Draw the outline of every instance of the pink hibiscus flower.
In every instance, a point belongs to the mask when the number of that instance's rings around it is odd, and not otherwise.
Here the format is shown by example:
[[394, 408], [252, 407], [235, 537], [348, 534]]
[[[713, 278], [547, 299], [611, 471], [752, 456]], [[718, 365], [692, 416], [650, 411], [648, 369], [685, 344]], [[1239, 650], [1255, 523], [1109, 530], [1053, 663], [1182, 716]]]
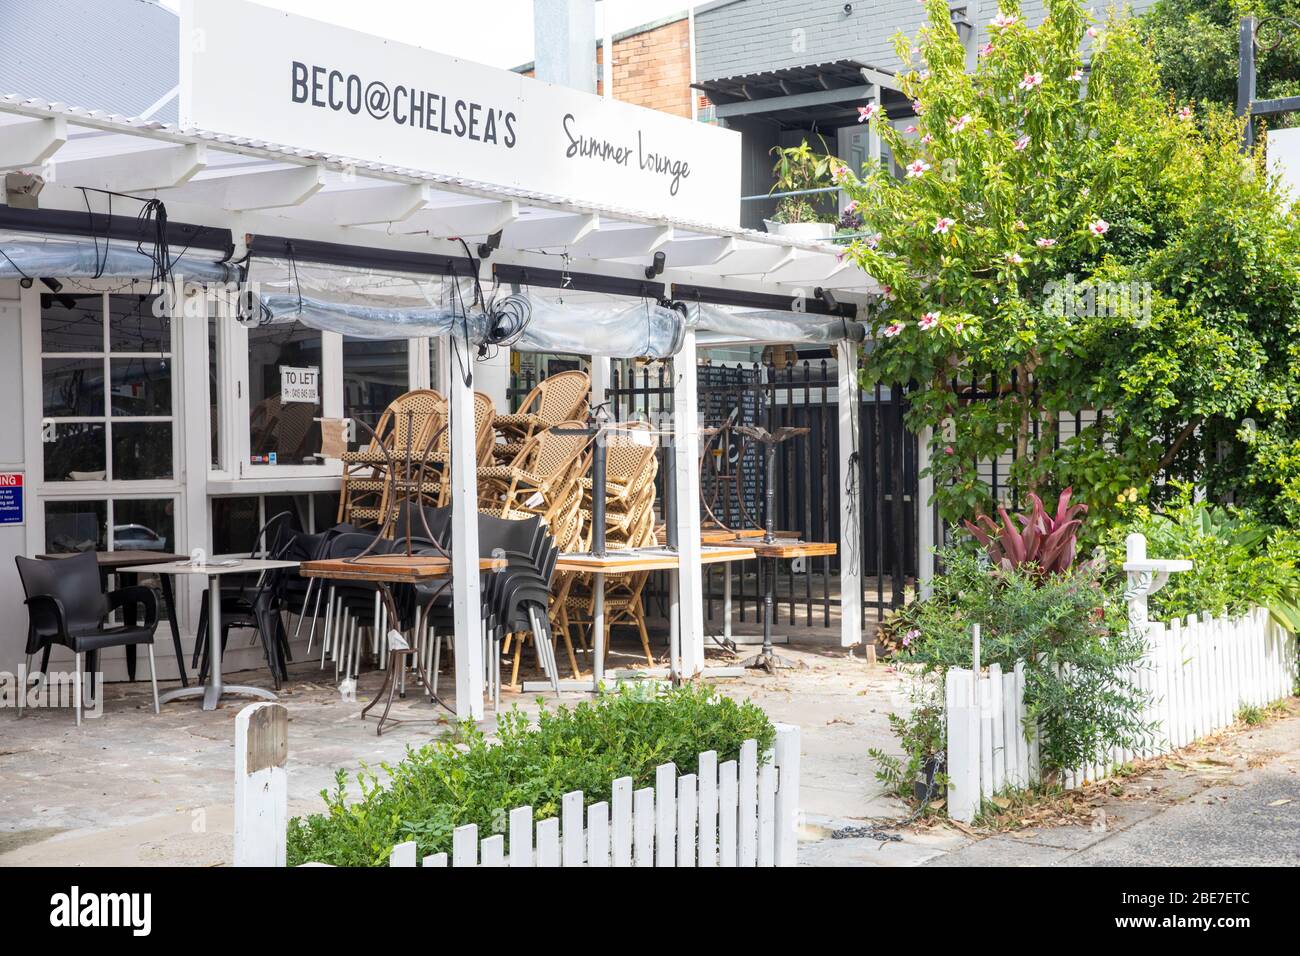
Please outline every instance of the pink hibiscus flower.
[[1102, 236], [1106, 234], [1110, 228], [1110, 224], [1103, 219], [1098, 219], [1088, 225], [1088, 229], [1096, 236]]
[[928, 330], [934, 328], [939, 322], [940, 316], [940, 312], [927, 312], [922, 315], [918, 321], [918, 327], [923, 330]]
[[883, 335], [888, 338], [895, 337], [903, 331], [904, 327], [902, 323], [896, 322], [885, 327], [883, 331]]
[[932, 232], [934, 234], [947, 234], [955, 223], [954, 219], [947, 217], [941, 217], [937, 220]]

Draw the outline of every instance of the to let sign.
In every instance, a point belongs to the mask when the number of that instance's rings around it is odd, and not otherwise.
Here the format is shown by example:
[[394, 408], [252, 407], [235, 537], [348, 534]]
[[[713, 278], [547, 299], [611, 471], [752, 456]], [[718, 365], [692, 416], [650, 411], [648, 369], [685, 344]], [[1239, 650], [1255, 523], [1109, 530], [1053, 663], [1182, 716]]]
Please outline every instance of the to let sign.
[[280, 366], [281, 384], [281, 403], [319, 403], [319, 369], [314, 367], [294, 367]]
[[238, 0], [182, 0], [181, 13], [180, 125], [326, 153], [345, 161], [370, 162], [547, 197], [635, 212], [649, 219], [675, 219], [708, 226], [735, 227], [740, 222], [740, 133], [547, 83], [526, 76]]
[[24, 487], [23, 480], [25, 476], [21, 473], [0, 473], [0, 525], [21, 525], [24, 520], [24, 499], [23, 495]]

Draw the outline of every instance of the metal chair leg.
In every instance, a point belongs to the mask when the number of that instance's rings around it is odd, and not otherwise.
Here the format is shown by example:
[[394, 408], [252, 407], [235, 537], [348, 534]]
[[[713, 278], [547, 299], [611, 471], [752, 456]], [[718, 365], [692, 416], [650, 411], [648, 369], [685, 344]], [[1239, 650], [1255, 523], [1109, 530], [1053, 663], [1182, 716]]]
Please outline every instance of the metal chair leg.
[[17, 717], [22, 718], [24, 714], [25, 702], [28, 691], [28, 685], [30, 678], [30, 674], [32, 655], [28, 654], [25, 659], [24, 671], [20, 683], [17, 704]]
[[160, 713], [160, 708], [156, 674], [155, 659], [153, 642], [148, 643], [148, 652], [150, 671], [150, 676], [154, 707], [154, 711], [156, 715]]
[[75, 663], [75, 674], [76, 684], [74, 696], [76, 725], [79, 727], [82, 722], [82, 653], [74, 653]]

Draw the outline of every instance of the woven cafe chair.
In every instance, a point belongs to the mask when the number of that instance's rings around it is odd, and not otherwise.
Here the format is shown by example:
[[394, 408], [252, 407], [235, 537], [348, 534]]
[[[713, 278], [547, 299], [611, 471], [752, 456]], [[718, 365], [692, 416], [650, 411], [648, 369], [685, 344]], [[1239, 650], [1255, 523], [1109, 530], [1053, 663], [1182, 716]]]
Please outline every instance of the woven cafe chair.
[[513, 460], [529, 439], [561, 422], [580, 420], [586, 417], [590, 393], [590, 378], [587, 373], [575, 370], [559, 373], [542, 380], [525, 398], [516, 413], [495, 416], [494, 427], [503, 441], [492, 449], [496, 460], [502, 462]]
[[447, 420], [447, 401], [441, 394], [431, 389], [417, 389], [399, 396], [383, 412], [370, 440], [364, 448], [344, 453], [342, 460], [344, 464], [338, 521], [359, 524], [381, 523], [396, 504], [390, 483], [398, 476], [389, 473], [389, 462], [396, 468], [410, 460], [417, 463]]
[[564, 510], [573, 507], [578, 478], [585, 471], [590, 435], [583, 433], [587, 425], [580, 421], [566, 421], [529, 439], [510, 464], [478, 468], [480, 508], [496, 507], [503, 518], [518, 512], [540, 516], [553, 528]]
[[[629, 529], [643, 521], [646, 510], [652, 508], [655, 500], [655, 478], [657, 474], [657, 458], [654, 440], [650, 437], [651, 427], [648, 423], [635, 423], [610, 431], [606, 443], [606, 539], [608, 544], [636, 547], [630, 541]], [[593, 494], [591, 477], [585, 475], [578, 480], [584, 496], [581, 512], [586, 546], [590, 546], [592, 536]]]

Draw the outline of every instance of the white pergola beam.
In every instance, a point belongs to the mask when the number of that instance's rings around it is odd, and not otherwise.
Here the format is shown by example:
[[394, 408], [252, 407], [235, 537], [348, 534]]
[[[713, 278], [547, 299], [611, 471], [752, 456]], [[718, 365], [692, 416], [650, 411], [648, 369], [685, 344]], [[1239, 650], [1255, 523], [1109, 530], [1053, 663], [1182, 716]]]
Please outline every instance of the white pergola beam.
[[666, 257], [666, 268], [689, 268], [712, 265], [721, 261], [736, 250], [737, 242], [733, 237], [709, 237], [694, 239], [678, 239], [667, 243], [659, 250], [664, 252]]
[[[860, 493], [840, 495], [840, 524], [839, 543], [841, 622], [841, 646], [848, 647], [859, 643], [863, 640], [862, 571], [862, 525]], [[856, 470], [860, 468], [858, 345], [842, 339], [837, 346], [839, 457], [839, 480], [841, 489], [861, 489], [861, 483]]]
[[66, 143], [68, 137], [66, 120], [60, 117], [39, 119], [0, 126], [0, 170], [10, 170], [42, 165]]
[[521, 219], [504, 229], [501, 248], [514, 250], [538, 249], [573, 246], [599, 228], [599, 217], [594, 214], [572, 214], [541, 218]]
[[159, 199], [213, 206], [234, 212], [298, 206], [313, 196], [325, 185], [325, 170], [321, 167], [313, 165], [269, 171], [214, 176], [193, 180], [175, 189], [159, 191]]
[[694, 329], [686, 329], [681, 349], [673, 358], [673, 428], [676, 498], [677, 549], [679, 558], [676, 611], [679, 623], [681, 664], [680, 675], [687, 681], [702, 671], [705, 663], [704, 651], [703, 584], [700, 534], [701, 514], [699, 480], [699, 431], [696, 334]]
[[673, 226], [652, 226], [595, 230], [573, 246], [573, 250], [576, 255], [586, 258], [600, 259], [644, 258], [651, 255], [671, 240], [674, 234]]
[[53, 177], [61, 185], [72, 187], [86, 187], [124, 193], [149, 192], [176, 187], [188, 182], [207, 165], [207, 147], [201, 143], [135, 151], [56, 164]]
[[514, 199], [499, 202], [491, 201], [429, 206], [417, 212], [405, 221], [402, 232], [425, 232], [435, 238], [486, 236], [508, 227], [518, 219], [518, 203]]
[[375, 187], [322, 192], [293, 210], [289, 216], [318, 222], [324, 220], [338, 226], [352, 226], [405, 221], [428, 206], [431, 194], [430, 186], [395, 184]]
[[792, 261], [794, 257], [794, 250], [790, 247], [773, 245], [737, 249], [715, 266], [700, 270], [725, 276], [738, 275], [764, 275]]
[[791, 282], [814, 282], [827, 279], [843, 268], [844, 264], [836, 259], [833, 255], [801, 251], [795, 253], [793, 257], [782, 265], [767, 271], [766, 276], [768, 280], [786, 283]]

